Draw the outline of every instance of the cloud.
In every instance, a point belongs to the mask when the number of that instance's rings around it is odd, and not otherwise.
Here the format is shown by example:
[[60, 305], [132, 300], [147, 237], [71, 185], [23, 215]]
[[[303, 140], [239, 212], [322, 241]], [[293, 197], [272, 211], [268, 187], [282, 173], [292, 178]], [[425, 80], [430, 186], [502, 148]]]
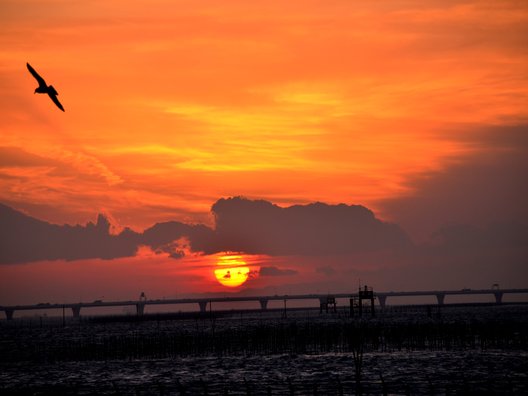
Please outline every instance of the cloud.
[[0, 231], [0, 263], [19, 263], [40, 260], [53, 260], [58, 259], [73, 260], [87, 258], [99, 258], [108, 259], [134, 255], [137, 244], [137, 234], [127, 229], [117, 236], [110, 235], [110, 224], [104, 216], [100, 215], [95, 224], [90, 222], [85, 226], [55, 225], [29, 217], [4, 205], [0, 205], [0, 217], [2, 221]]
[[59, 163], [57, 161], [37, 155], [29, 153], [21, 149], [16, 147], [2, 146], [0, 149], [0, 168], [7, 167], [27, 167], [50, 166], [55, 166]]
[[330, 276], [336, 273], [333, 267], [329, 266], [324, 266], [322, 267], [317, 267], [315, 272], [323, 274], [327, 276]]
[[[175, 258], [180, 257], [190, 252], [200, 252], [213, 253], [217, 251], [216, 248], [217, 244], [213, 230], [204, 225], [190, 225], [175, 221], [158, 223], [144, 231], [141, 236], [141, 241], [156, 250], [168, 253]], [[185, 240], [180, 239], [185, 237]]]
[[[200, 224], [191, 225], [173, 221], [156, 224], [140, 233], [125, 227], [119, 234], [113, 234], [110, 222], [104, 215], [99, 215], [96, 222], [83, 225], [57, 225], [33, 218], [0, 203], [0, 265], [45, 260], [78, 260], [94, 258], [107, 260], [140, 255], [146, 249], [154, 255], [163, 255], [175, 259], [197, 255], [233, 251], [271, 256], [296, 256], [310, 272], [332, 277], [346, 268], [318, 260], [323, 257], [334, 257], [349, 269], [397, 267], [405, 263], [415, 263], [419, 266], [442, 259], [452, 263], [463, 260], [473, 260], [477, 257], [495, 257], [498, 252], [506, 252], [516, 262], [526, 261], [528, 245], [528, 223], [520, 221], [489, 222], [484, 226], [460, 223], [447, 225], [436, 230], [431, 240], [421, 245], [415, 245], [397, 225], [379, 221], [370, 210], [361, 206], [316, 204], [299, 205], [283, 208], [266, 201], [254, 201], [238, 197], [218, 200], [212, 208], [216, 221], [216, 230]], [[262, 263], [258, 276], [269, 277], [296, 275], [298, 271], [271, 264]]]
[[472, 135], [466, 133], [452, 134], [472, 152], [463, 159], [452, 160], [445, 170], [419, 174], [408, 182], [407, 187], [412, 191], [412, 195], [381, 201], [377, 206], [392, 219], [399, 224], [417, 240], [425, 241], [439, 228], [452, 224], [472, 224], [482, 227], [495, 222], [515, 222], [528, 223], [528, 206], [525, 201], [528, 196], [528, 184], [526, 180], [528, 173], [528, 124], [521, 125], [474, 128]]
[[369, 209], [358, 205], [330, 205], [322, 203], [299, 205], [283, 208], [263, 200], [251, 200], [239, 197], [225, 199], [220, 199], [211, 207], [216, 223], [216, 233], [221, 250], [241, 251], [253, 254], [284, 255], [312, 255], [341, 254], [366, 251], [379, 251], [410, 248], [412, 244], [406, 233], [395, 224], [385, 223], [376, 218]]
[[290, 276], [295, 275], [299, 272], [298, 271], [290, 269], [282, 269], [274, 266], [271, 266], [267, 267], [261, 267], [259, 273], [260, 276]]
[[[238, 197], [218, 200], [211, 208], [216, 220], [216, 230], [203, 225], [190, 225], [175, 221], [158, 223], [141, 233], [126, 228], [118, 234], [112, 234], [112, 227], [107, 217], [100, 214], [95, 224], [90, 222], [85, 226], [56, 225], [27, 216], [4, 205], [0, 206], [2, 253], [0, 257], [0, 263], [18, 263], [30, 261], [63, 259], [72, 260], [91, 258], [110, 259], [135, 255], [139, 247], [144, 245], [159, 253], [165, 253], [174, 258], [179, 258], [197, 252], [212, 254], [224, 251], [237, 251], [250, 254], [285, 255], [318, 255], [403, 249], [412, 246], [409, 238], [397, 225], [385, 223], [377, 219], [371, 211], [362, 206], [330, 205], [319, 203], [282, 208], [267, 201], [254, 201]], [[264, 270], [264, 274], [278, 275], [278, 269], [272, 267]]]
[[528, 248], [528, 225], [514, 222], [503, 222], [489, 224], [483, 228], [465, 224], [451, 225], [443, 227], [433, 233], [433, 243], [432, 248], [439, 252], [472, 251], [470, 250], [501, 248]]
[[[489, 223], [483, 226], [479, 226], [467, 224], [452, 224], [441, 228], [434, 232], [432, 241], [420, 246], [412, 257], [406, 262], [409, 266], [403, 273], [413, 273], [413, 278], [437, 286], [442, 283], [451, 287], [466, 287], [463, 285], [473, 285], [481, 287], [489, 287], [496, 282], [500, 283], [502, 287], [523, 287], [528, 275], [528, 223], [522, 223], [513, 221], [509, 221]], [[393, 280], [399, 275], [394, 274]]]
[[[33, 218], [0, 203], [0, 264], [20, 263], [43, 260], [76, 260], [93, 258], [108, 259], [134, 256], [141, 246], [147, 246], [159, 253], [168, 253], [170, 257], [177, 258], [182, 257], [185, 253], [186, 249], [195, 251], [211, 239], [207, 235], [213, 233], [211, 229], [200, 225], [196, 226], [173, 222], [157, 224], [141, 233], [126, 228], [117, 235], [112, 234], [111, 225], [108, 219], [103, 215], [98, 216], [96, 223], [90, 222], [84, 226], [57, 225]], [[202, 241], [194, 246], [191, 241], [189, 246], [182, 243], [184, 237], [191, 238]]]

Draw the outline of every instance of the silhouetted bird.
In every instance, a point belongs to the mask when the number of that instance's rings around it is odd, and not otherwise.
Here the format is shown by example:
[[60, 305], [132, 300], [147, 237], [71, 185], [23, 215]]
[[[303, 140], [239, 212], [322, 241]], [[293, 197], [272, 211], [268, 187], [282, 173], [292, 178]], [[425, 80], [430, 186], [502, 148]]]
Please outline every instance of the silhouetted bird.
[[58, 93], [52, 85], [47, 85], [45, 81], [34, 69], [28, 62], [27, 67], [29, 71], [37, 81], [39, 85], [35, 90], [34, 93], [38, 93], [47, 94], [56, 105], [60, 109], [64, 112], [65, 111], [62, 105], [57, 98]]

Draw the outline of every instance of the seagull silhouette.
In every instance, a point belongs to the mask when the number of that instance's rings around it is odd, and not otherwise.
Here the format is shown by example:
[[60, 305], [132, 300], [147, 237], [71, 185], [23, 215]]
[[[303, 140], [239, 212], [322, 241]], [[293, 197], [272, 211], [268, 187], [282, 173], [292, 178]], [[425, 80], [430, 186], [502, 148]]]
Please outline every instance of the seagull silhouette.
[[57, 98], [58, 93], [52, 85], [47, 85], [45, 81], [35, 70], [28, 62], [27, 67], [29, 71], [37, 81], [39, 85], [35, 90], [34, 93], [48, 94], [48, 95], [58, 108], [64, 112], [65, 111], [62, 105]]

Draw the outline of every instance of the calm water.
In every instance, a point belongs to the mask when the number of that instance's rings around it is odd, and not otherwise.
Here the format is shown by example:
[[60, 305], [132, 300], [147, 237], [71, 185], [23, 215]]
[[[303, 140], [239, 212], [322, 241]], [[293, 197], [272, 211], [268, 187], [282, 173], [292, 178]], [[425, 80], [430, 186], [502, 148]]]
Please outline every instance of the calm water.
[[[231, 328], [245, 329], [274, 321], [284, 324], [313, 322], [324, 323], [351, 320], [343, 317], [298, 314], [287, 319], [257, 316], [235, 316], [216, 320], [157, 321], [137, 323], [70, 323], [62, 328], [57, 322], [23, 321], [0, 324], [0, 394], [40, 394], [177, 395], [181, 394], [280, 395], [323, 395], [356, 394], [353, 354], [349, 352], [297, 354], [293, 353], [257, 354], [238, 352], [221, 356], [177, 356], [169, 358], [131, 358], [99, 360], [46, 359], [46, 354], [57, 345], [67, 344], [86, 337], [93, 342], [116, 342], [132, 332], [141, 338], [155, 334], [177, 332], [207, 332], [213, 330], [220, 333]], [[493, 349], [484, 349], [478, 345], [474, 347], [454, 348], [447, 350], [415, 350], [407, 348], [384, 351], [367, 350], [363, 357], [361, 391], [365, 394], [421, 394], [528, 394], [528, 352], [525, 347]], [[421, 310], [388, 313], [373, 320], [391, 324], [427, 321], [456, 322], [481, 320], [496, 323], [511, 322], [527, 324], [528, 307], [510, 307], [445, 309], [441, 318], [428, 318]], [[27, 351], [26, 355], [12, 352]]]
[[[13, 392], [27, 390], [51, 394], [55, 391], [83, 394], [181, 394], [178, 382], [182, 384], [187, 394], [204, 394], [207, 386], [207, 394], [223, 394], [227, 388], [230, 394], [245, 395], [248, 391], [252, 394], [289, 394], [292, 386], [296, 394], [313, 394], [315, 385], [320, 394], [339, 394], [339, 381], [344, 394], [354, 394], [355, 385], [352, 356], [347, 354], [327, 354], [323, 355], [278, 355], [262, 357], [186, 358], [155, 360], [68, 362], [40, 365], [21, 363], [3, 366], [0, 376], [4, 390]], [[528, 356], [527, 352], [477, 351], [427, 353], [427, 352], [366, 353], [364, 357], [363, 381], [365, 394], [382, 394], [381, 375], [388, 391], [393, 394], [405, 394], [408, 388], [412, 394], [444, 394], [467, 389], [476, 394], [483, 391], [506, 394], [528, 394]]]

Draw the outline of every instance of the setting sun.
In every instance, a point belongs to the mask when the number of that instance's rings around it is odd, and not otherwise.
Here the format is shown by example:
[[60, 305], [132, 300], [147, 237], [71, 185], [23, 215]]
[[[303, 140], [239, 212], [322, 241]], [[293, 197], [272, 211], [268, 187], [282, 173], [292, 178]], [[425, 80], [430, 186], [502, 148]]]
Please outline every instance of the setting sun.
[[214, 270], [216, 279], [223, 285], [229, 287], [236, 287], [241, 285], [247, 281], [250, 271], [244, 260], [242, 255], [236, 255], [228, 254], [223, 256], [219, 257], [217, 264], [220, 268]]

